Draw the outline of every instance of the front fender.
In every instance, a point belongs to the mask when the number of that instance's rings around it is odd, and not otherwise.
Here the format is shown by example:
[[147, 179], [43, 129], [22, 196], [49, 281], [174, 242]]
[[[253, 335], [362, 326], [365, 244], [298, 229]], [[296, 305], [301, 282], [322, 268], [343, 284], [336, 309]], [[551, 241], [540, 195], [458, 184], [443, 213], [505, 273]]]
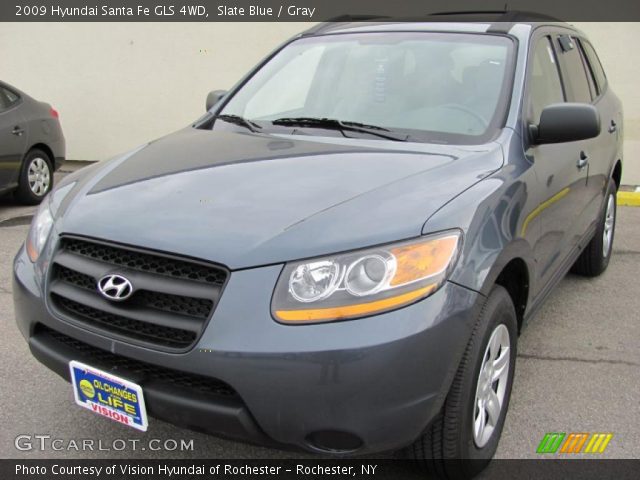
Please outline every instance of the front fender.
[[[458, 262], [449, 280], [487, 296], [504, 267], [512, 260], [518, 258], [525, 261], [531, 283], [534, 278], [535, 265], [532, 243], [537, 238], [539, 225], [534, 222], [529, 226], [524, 212], [529, 211], [532, 200], [528, 192], [527, 175], [533, 175], [530, 170], [520, 175], [516, 174], [512, 166], [508, 166], [500, 171], [476, 184], [444, 206], [427, 220], [423, 228], [423, 233], [431, 232], [453, 228], [461, 228], [464, 234], [463, 248]], [[529, 295], [535, 290], [529, 287]]]

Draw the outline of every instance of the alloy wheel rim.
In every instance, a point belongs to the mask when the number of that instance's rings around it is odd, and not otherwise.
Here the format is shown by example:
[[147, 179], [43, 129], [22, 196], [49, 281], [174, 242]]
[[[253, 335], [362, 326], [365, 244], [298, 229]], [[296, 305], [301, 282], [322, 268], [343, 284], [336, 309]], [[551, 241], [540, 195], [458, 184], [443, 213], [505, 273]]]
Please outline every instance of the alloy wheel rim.
[[610, 194], [607, 203], [603, 232], [603, 257], [607, 257], [610, 251], [612, 242], [615, 223], [615, 199], [613, 194]]
[[36, 196], [40, 197], [47, 193], [51, 180], [50, 170], [47, 161], [40, 157], [36, 157], [30, 162], [28, 170], [28, 181], [30, 189]]
[[482, 448], [488, 443], [496, 428], [503, 408], [511, 362], [509, 332], [505, 324], [500, 324], [493, 331], [485, 350], [478, 378], [474, 404], [473, 427], [474, 442], [478, 448]]

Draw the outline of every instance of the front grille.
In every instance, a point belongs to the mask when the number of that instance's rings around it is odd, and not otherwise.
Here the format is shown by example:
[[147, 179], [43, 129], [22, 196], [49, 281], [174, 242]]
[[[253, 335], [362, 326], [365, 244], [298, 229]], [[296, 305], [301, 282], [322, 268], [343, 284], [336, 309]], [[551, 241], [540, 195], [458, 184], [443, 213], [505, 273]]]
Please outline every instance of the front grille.
[[78, 319], [134, 339], [146, 341], [152, 341], [157, 344], [172, 347], [187, 347], [193, 343], [197, 336], [195, 332], [173, 328], [162, 327], [154, 324], [135, 320], [119, 315], [111, 314], [53, 293], [50, 298], [63, 310]]
[[62, 240], [64, 249], [69, 252], [108, 264], [129, 269], [181, 279], [197, 281], [221, 287], [226, 279], [226, 272], [219, 268], [203, 265], [186, 260], [171, 258], [124, 248], [72, 238], [66, 238]]
[[184, 372], [154, 365], [112, 353], [92, 346], [38, 323], [35, 334], [47, 336], [75, 351], [74, 359], [116, 375], [127, 376], [135, 376], [135, 381], [142, 385], [148, 382], [152, 381], [192, 390], [202, 393], [228, 397], [237, 397], [238, 395], [232, 387], [218, 379]]
[[[193, 346], [216, 305], [227, 277], [227, 271], [220, 267], [189, 260], [70, 237], [63, 237], [52, 261], [49, 297], [54, 308], [70, 321], [91, 327], [120, 340], [168, 349], [183, 350]], [[118, 274], [127, 277], [133, 285], [134, 293], [125, 301], [113, 301], [105, 299], [97, 290], [97, 280], [108, 274]]]
[[96, 281], [93, 277], [59, 265], [53, 265], [56, 270], [56, 277], [60, 280], [77, 286], [89, 290], [96, 290]]
[[[156, 292], [146, 290], [142, 290], [137, 292], [130, 302], [135, 305], [147, 307], [169, 312], [193, 316], [197, 318], [207, 319], [213, 307], [213, 301], [211, 300]], [[55, 265], [58, 279], [86, 290], [96, 291], [96, 280], [92, 277], [59, 265]]]

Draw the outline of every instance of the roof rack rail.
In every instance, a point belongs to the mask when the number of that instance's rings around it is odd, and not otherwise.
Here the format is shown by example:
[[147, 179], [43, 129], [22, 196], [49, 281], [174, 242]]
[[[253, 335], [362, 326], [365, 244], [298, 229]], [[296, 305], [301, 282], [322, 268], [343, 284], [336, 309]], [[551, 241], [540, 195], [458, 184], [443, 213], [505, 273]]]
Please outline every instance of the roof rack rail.
[[378, 20], [391, 19], [391, 17], [387, 16], [374, 15], [366, 14], [346, 14], [330, 18], [325, 22], [350, 22], [365, 21]]
[[472, 10], [468, 10], [464, 11], [447, 11], [428, 13], [428, 16], [447, 16], [451, 15], [454, 16], [461, 15], [459, 16], [468, 15], [484, 15], [482, 14], [491, 15], [499, 15], [509, 13], [508, 11], [504, 10], [486, 10], [482, 11], [480, 10], [476, 11]]
[[329, 31], [336, 28], [336, 24], [344, 24], [360, 22], [454, 22], [477, 22], [490, 23], [487, 33], [507, 33], [516, 23], [539, 22], [562, 22], [564, 21], [542, 13], [528, 11], [510, 10], [462, 10], [454, 11], [430, 12], [420, 16], [408, 17], [397, 17], [361, 14], [351, 14], [334, 17], [316, 25], [303, 32], [300, 36], [308, 36]]
[[437, 16], [484, 16], [491, 17], [494, 22], [507, 22], [544, 21], [552, 21], [559, 22], [563, 21], [546, 14], [532, 11], [514, 10], [478, 10], [476, 11], [469, 10], [465, 11], [449, 11], [428, 13], [429, 17]]
[[361, 14], [346, 14], [331, 18], [323, 22], [313, 26], [307, 30], [303, 31], [301, 35], [304, 36], [316, 34], [330, 29], [334, 27], [336, 23], [351, 23], [356, 22], [379, 21], [392, 20], [392, 17], [375, 15]]

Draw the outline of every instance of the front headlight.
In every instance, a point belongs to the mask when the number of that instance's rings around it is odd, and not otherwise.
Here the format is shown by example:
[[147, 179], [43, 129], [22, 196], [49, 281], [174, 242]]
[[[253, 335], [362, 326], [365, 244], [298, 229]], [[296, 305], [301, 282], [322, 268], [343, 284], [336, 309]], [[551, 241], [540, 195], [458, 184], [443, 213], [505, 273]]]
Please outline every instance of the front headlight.
[[461, 244], [461, 231], [453, 230], [404, 242], [292, 263], [286, 265], [277, 283], [272, 302], [272, 313], [278, 321], [294, 324], [324, 322], [357, 318], [385, 312], [405, 306], [434, 293], [444, 282], [455, 264]]
[[46, 242], [53, 225], [53, 216], [50, 209], [50, 195], [43, 199], [41, 204], [37, 212], [33, 218], [26, 242], [26, 250], [29, 257], [32, 262], [36, 262]]

